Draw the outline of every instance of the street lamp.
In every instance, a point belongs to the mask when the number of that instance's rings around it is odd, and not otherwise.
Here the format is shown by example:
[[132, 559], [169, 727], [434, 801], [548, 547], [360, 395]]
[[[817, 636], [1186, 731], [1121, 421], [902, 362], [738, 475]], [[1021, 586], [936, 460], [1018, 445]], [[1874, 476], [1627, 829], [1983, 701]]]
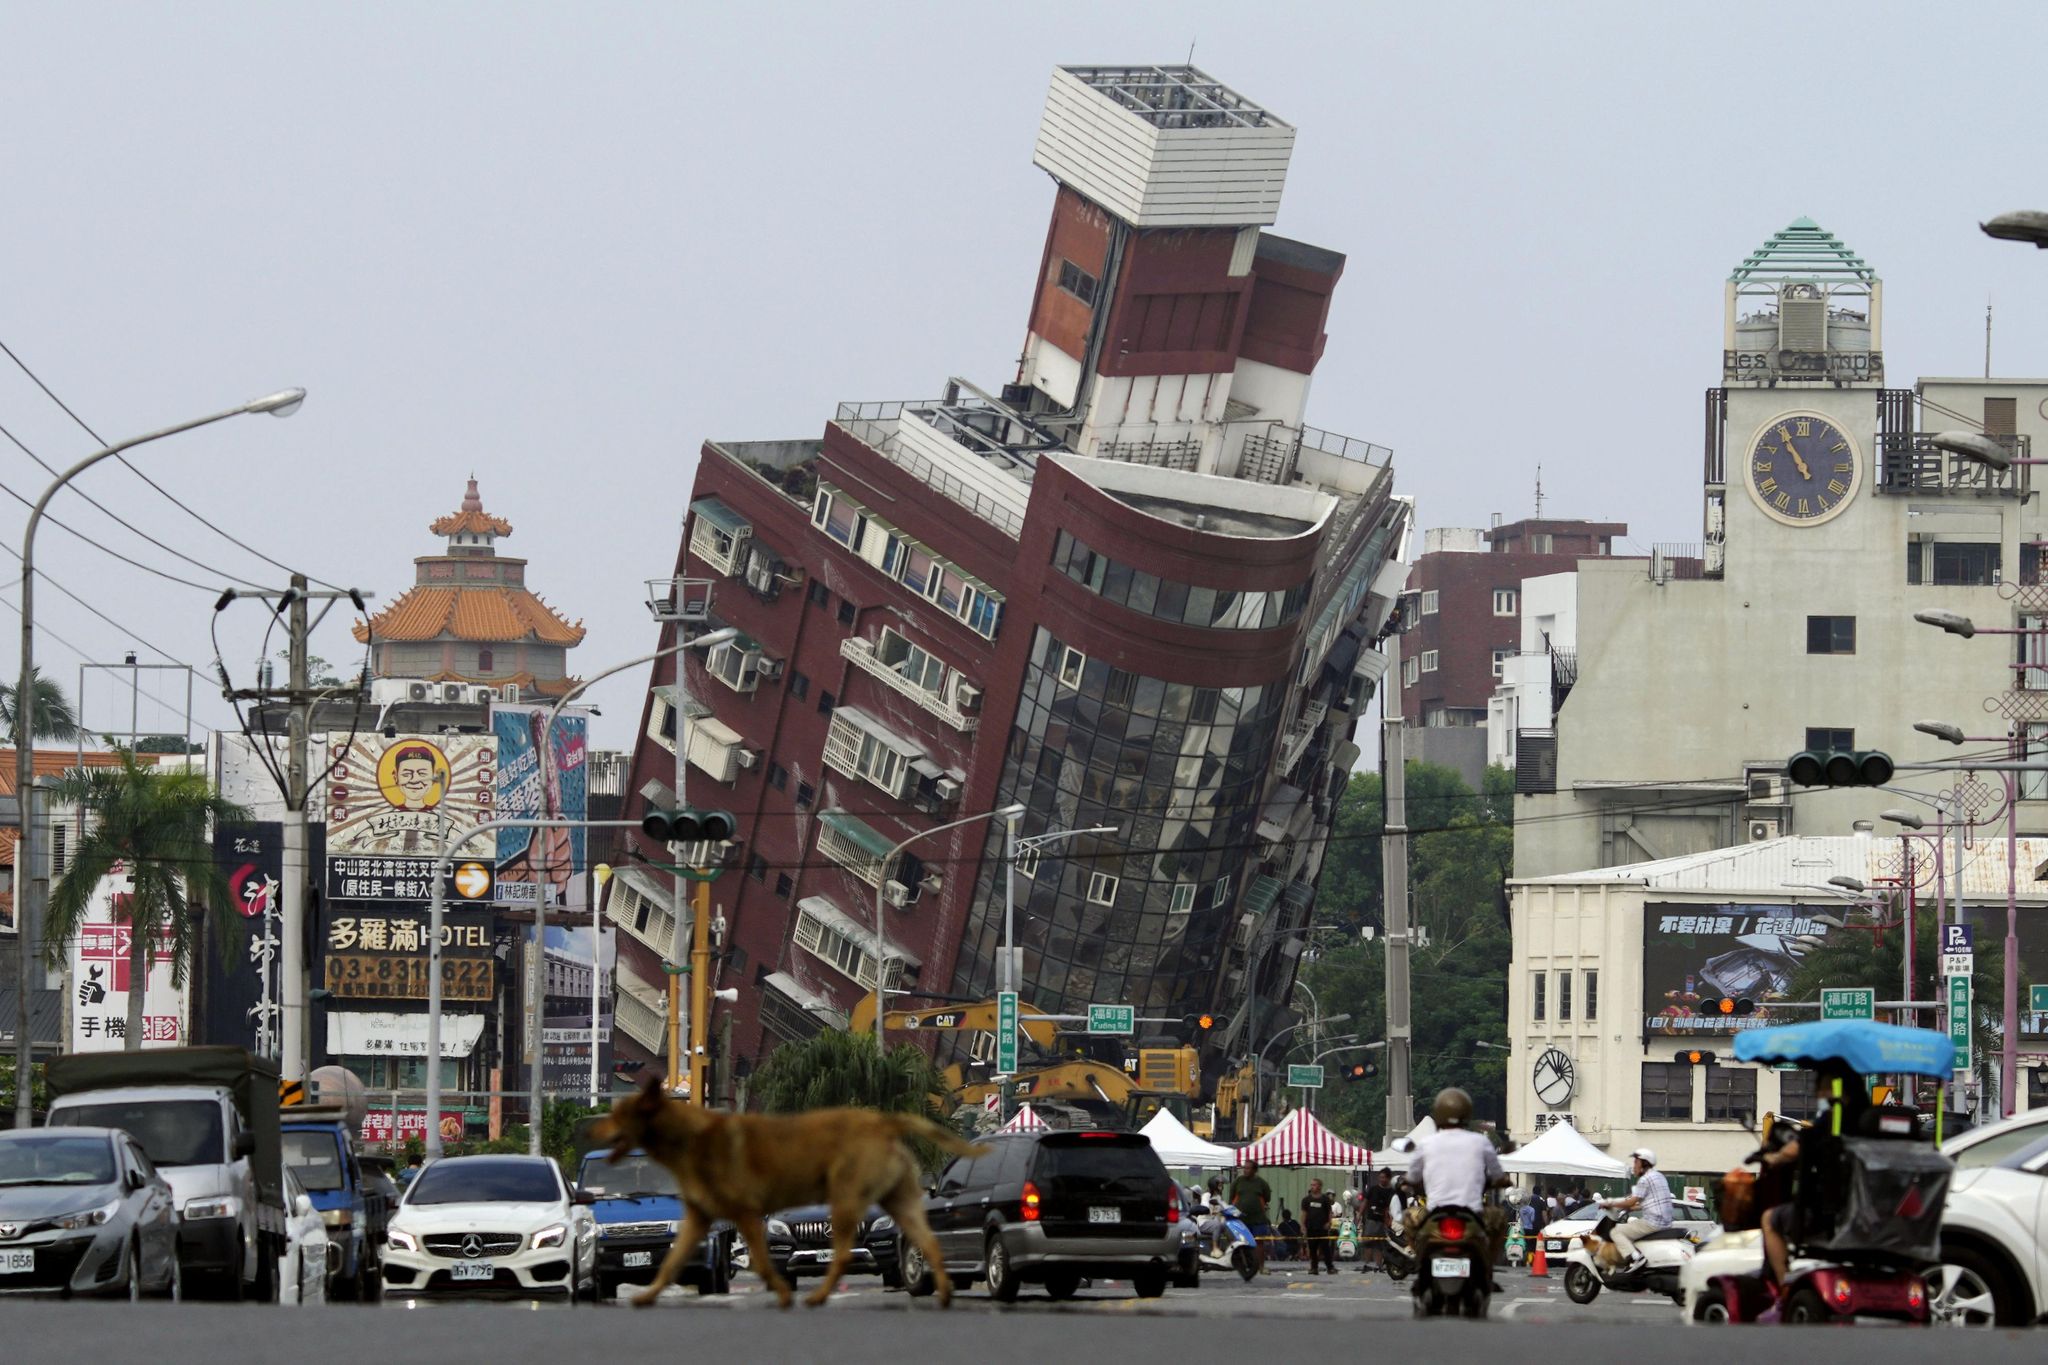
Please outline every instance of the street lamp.
[[1858, 896], [1867, 894], [1869, 887], [1862, 879], [1844, 875], [1829, 877], [1827, 884]]
[[[1259, 1117], [1262, 1086], [1263, 1059], [1275, 1043], [1310, 1021], [1305, 1019], [1291, 1024], [1275, 1033], [1253, 1058], [1253, 1091], [1251, 1111], [1251, 1121], [1255, 1132]], [[1348, 1012], [1322, 1017], [1317, 1020], [1318, 1024], [1331, 1024], [1349, 1021], [1352, 1017]]]
[[[874, 947], [875, 961], [873, 994], [876, 1043], [878, 1054], [885, 1049], [884, 997], [888, 956], [885, 934], [884, 891], [889, 881], [885, 875], [877, 878], [874, 903]], [[1027, 809], [1021, 804], [1014, 804], [961, 818], [912, 835], [891, 847], [879, 864], [885, 872], [902, 852], [913, 843], [967, 825], [998, 818], [1014, 821]]]
[[15, 918], [19, 970], [16, 1052], [16, 1128], [25, 1130], [31, 1122], [30, 1073], [32, 1062], [30, 990], [34, 948], [27, 926], [27, 893], [34, 864], [35, 822], [33, 814], [34, 671], [34, 540], [47, 506], [59, 491], [83, 472], [125, 450], [244, 414], [266, 413], [279, 417], [289, 416], [304, 403], [305, 389], [291, 387], [232, 408], [137, 436], [100, 449], [60, 473], [34, 504], [25, 529], [22, 548], [19, 611], [21, 627], [19, 683], [15, 699], [16, 795], [21, 804], [16, 857], [21, 872]]
[[[1934, 626], [1944, 631], [1967, 639], [1974, 636], [1976, 629], [1971, 619], [1959, 613], [1946, 610], [1925, 610], [1914, 613], [1914, 620], [1923, 624]], [[1920, 725], [1916, 725], [1915, 729], [1925, 729]]]
[[1474, 1040], [1474, 1046], [1481, 1049], [1502, 1051], [1511, 1053], [1513, 1049], [1511, 1045], [1500, 1044], [1485, 1040]]
[[1919, 830], [1925, 825], [1922, 817], [1912, 812], [1897, 808], [1891, 808], [1880, 812], [1880, 818], [1908, 829]]
[[1996, 239], [2030, 243], [2038, 248], [2048, 248], [2048, 212], [2036, 211], [2016, 211], [1996, 216], [1980, 224], [1980, 230], [1986, 235]]

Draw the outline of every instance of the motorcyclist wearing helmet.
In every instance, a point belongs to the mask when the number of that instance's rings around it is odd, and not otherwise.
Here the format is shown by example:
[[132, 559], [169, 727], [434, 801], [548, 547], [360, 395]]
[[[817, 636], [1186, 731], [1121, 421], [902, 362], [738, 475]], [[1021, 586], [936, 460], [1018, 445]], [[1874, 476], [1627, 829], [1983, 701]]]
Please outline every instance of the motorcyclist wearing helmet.
[[1487, 1190], [1506, 1187], [1510, 1182], [1491, 1141], [1471, 1128], [1472, 1101], [1465, 1091], [1454, 1087], [1439, 1092], [1430, 1111], [1438, 1132], [1420, 1141], [1405, 1178], [1420, 1189], [1430, 1210], [1458, 1207], [1479, 1215], [1490, 1242], [1487, 1260], [1491, 1264], [1491, 1252], [1504, 1246], [1507, 1219], [1501, 1210], [1484, 1205]]
[[1634, 1245], [1634, 1239], [1672, 1225], [1674, 1213], [1674, 1202], [1667, 1180], [1657, 1168], [1653, 1149], [1639, 1147], [1631, 1155], [1632, 1174], [1636, 1177], [1631, 1194], [1620, 1198], [1599, 1200], [1601, 1207], [1616, 1211], [1632, 1211], [1636, 1215], [1612, 1229], [1610, 1236], [1618, 1250], [1626, 1257], [1629, 1269], [1644, 1264], [1644, 1258]]

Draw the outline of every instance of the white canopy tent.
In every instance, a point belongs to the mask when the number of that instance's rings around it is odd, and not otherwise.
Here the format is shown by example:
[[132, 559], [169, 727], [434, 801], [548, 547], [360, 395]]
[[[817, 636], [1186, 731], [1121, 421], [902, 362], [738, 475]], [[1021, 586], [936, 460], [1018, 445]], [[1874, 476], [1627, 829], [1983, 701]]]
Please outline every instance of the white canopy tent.
[[1149, 1140], [1165, 1166], [1228, 1170], [1235, 1167], [1238, 1158], [1235, 1150], [1205, 1140], [1192, 1133], [1169, 1110], [1161, 1108], [1140, 1130]]
[[1502, 1167], [1509, 1173], [1576, 1176], [1590, 1178], [1611, 1179], [1626, 1176], [1630, 1168], [1626, 1163], [1600, 1151], [1568, 1123], [1559, 1122], [1516, 1151], [1501, 1157]]

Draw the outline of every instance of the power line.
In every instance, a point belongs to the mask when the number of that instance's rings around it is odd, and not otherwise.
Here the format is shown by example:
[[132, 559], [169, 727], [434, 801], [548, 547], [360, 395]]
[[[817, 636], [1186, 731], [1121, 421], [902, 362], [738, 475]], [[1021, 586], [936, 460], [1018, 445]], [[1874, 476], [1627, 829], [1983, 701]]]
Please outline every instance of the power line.
[[[132, 558], [108, 547], [96, 539], [83, 533], [46, 511], [43, 518], [89, 546], [129, 565], [171, 582], [207, 593], [217, 593], [218, 587], [187, 579]], [[0, 481], [0, 490], [32, 510], [35, 502]], [[20, 442], [1, 425], [0, 433], [19, 446]], [[20, 554], [9, 549], [15, 559], [20, 560]]]
[[[273, 558], [226, 531], [164, 488], [122, 454], [115, 458], [151, 488], [208, 529], [257, 558], [288, 573], [297, 572], [291, 566]], [[103, 448], [108, 443], [54, 392], [4, 341], [0, 340], [0, 349], [68, 418]], [[337, 585], [307, 574], [310, 581], [337, 591], [343, 590]]]
[[[92, 655], [51, 628], [38, 624], [37, 629], [38, 633], [69, 649], [82, 661], [88, 663], [96, 662]], [[179, 708], [146, 688], [138, 688], [141, 694], [167, 710], [175, 713]], [[0, 594], [0, 605], [19, 615], [18, 605]], [[172, 662], [177, 663], [182, 667], [191, 667], [173, 658]]]
[[[128, 531], [173, 556], [211, 574], [251, 588], [260, 588], [264, 586], [201, 561], [162, 542], [113, 511], [75, 485], [66, 485], [72, 492]], [[4, 426], [0, 426], [0, 434], [52, 475], [62, 472], [43, 459]], [[26, 505], [33, 507], [34, 503], [15, 494]]]

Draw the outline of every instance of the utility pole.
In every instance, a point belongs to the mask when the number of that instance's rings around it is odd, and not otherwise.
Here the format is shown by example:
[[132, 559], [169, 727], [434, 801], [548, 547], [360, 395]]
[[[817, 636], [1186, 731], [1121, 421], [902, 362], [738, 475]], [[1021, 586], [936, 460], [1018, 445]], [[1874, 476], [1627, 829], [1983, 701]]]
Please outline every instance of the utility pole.
[[283, 835], [281, 941], [281, 1071], [285, 1080], [303, 1080], [308, 1070], [310, 1005], [306, 953], [309, 878], [307, 806], [312, 699], [308, 673], [308, 582], [305, 574], [291, 575], [288, 612], [288, 747]]
[[1414, 1126], [1410, 1047], [1411, 1043], [1408, 890], [1408, 833], [1405, 822], [1405, 754], [1404, 719], [1390, 702], [1383, 702], [1382, 762], [1384, 803], [1383, 874], [1387, 1072], [1386, 1137], [1389, 1142]]

